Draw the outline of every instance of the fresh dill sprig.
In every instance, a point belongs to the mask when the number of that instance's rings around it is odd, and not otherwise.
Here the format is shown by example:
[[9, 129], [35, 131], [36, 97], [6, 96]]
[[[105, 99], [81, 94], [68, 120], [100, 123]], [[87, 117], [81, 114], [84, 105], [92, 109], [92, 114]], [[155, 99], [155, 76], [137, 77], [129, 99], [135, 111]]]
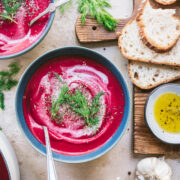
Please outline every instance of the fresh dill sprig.
[[[113, 18], [113, 16], [105, 9], [111, 7], [110, 2], [109, 4], [108, 0], [77, 0], [78, 6], [78, 10], [81, 15], [81, 21], [82, 25], [86, 22], [86, 18], [89, 14], [92, 18], [96, 19], [99, 25], [104, 25], [106, 29], [110, 31], [114, 31], [117, 25], [118, 21], [117, 19]], [[72, 3], [72, 1], [69, 2], [62, 6], [60, 6], [60, 12], [63, 13], [65, 9], [69, 8], [69, 7]]]
[[23, 0], [2, 0], [4, 9], [5, 11], [5, 13], [1, 13], [0, 16], [0, 18], [1, 16], [3, 20], [11, 20], [9, 21], [16, 23], [17, 25], [17, 23], [13, 18], [15, 14], [16, 14], [19, 9], [21, 5]]
[[[63, 85], [63, 87], [62, 87], [58, 97], [56, 100], [53, 97], [52, 103], [51, 110], [50, 108], [51, 118], [55, 120], [61, 119], [60, 120], [61, 122], [62, 114], [59, 114], [59, 110], [61, 106], [61, 105], [65, 103], [69, 105], [70, 109], [80, 115], [85, 121], [87, 125], [97, 125], [97, 124], [99, 121], [98, 117], [95, 115], [98, 113], [100, 106], [100, 102], [99, 104], [100, 98], [104, 93], [101, 92], [96, 95], [93, 99], [93, 101], [91, 105], [88, 104], [88, 102], [85, 97], [79, 89], [76, 89], [74, 94], [70, 93], [68, 85]], [[55, 74], [56, 78], [59, 79], [57, 76], [57, 74]], [[61, 80], [60, 82], [62, 82]]]
[[61, 89], [61, 90], [57, 99], [56, 100], [54, 99], [52, 100], [52, 104], [50, 112], [51, 112], [51, 118], [53, 119], [57, 119], [57, 117], [61, 116], [58, 112], [60, 107], [62, 104], [67, 102], [70, 96], [69, 93], [69, 89], [67, 85], [64, 85]]
[[0, 14], [0, 18], [1, 16], [3, 20], [11, 20], [9, 21], [13, 22], [17, 24], [17, 22], [12, 18], [8, 15], [4, 13], [2, 14]]
[[72, 4], [72, 0], [70, 1], [65, 4], [60, 6], [59, 9], [62, 15], [64, 12], [64, 11], [69, 9], [71, 4]]
[[63, 82], [59, 75], [55, 72], [54, 73], [54, 74], [58, 80], [62, 83]]
[[15, 15], [21, 5], [22, 1], [23, 0], [3, 0], [3, 6], [8, 15], [10, 15], [12, 17]]
[[73, 111], [77, 113], [83, 117], [87, 125], [90, 125], [90, 118], [91, 114], [90, 113], [90, 106], [89, 106], [87, 101], [79, 89], [76, 89], [75, 94], [73, 94], [70, 98], [70, 104], [69, 102], [70, 107]]
[[5, 109], [4, 100], [4, 93], [3, 95], [2, 91], [0, 91], [0, 107], [3, 111]]
[[87, 125], [95, 125], [99, 122], [99, 118], [95, 115], [99, 112], [100, 104], [99, 105], [100, 97], [105, 93], [101, 92], [99, 93], [93, 98], [93, 102], [90, 106], [87, 101], [83, 95], [80, 90], [77, 89], [74, 96], [73, 94], [71, 97], [71, 99], [70, 108], [75, 112], [82, 116], [84, 118]]
[[81, 23], [84, 24], [86, 20], [86, 16], [89, 15], [95, 19], [96, 19], [99, 25], [104, 25], [106, 29], [110, 31], [114, 31], [116, 27], [118, 22], [117, 19], [113, 18], [111, 14], [107, 12], [108, 11], [104, 8], [108, 8], [111, 7], [110, 3], [106, 0], [78, 0], [78, 10], [81, 14]]
[[14, 75], [15, 75], [19, 72], [20, 68], [20, 66], [16, 63], [14, 62], [8, 65], [9, 69], [8, 71], [1, 71], [0, 74], [0, 109], [4, 110], [5, 109], [4, 100], [4, 95], [3, 91], [5, 91], [9, 90], [15, 86], [17, 85], [18, 81], [13, 79]]
[[93, 117], [99, 110], [99, 103], [100, 97], [105, 93], [101, 92], [97, 94], [93, 100], [92, 104], [91, 113]]

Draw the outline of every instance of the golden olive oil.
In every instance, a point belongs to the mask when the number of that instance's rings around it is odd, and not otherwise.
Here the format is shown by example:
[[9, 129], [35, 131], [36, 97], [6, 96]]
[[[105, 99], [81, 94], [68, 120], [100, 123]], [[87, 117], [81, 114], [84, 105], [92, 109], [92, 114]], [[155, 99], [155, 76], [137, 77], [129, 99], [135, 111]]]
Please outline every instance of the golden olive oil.
[[167, 93], [163, 94], [159, 97], [157, 99], [154, 105], [154, 115], [157, 122], [160, 127], [165, 131], [172, 133], [179, 133], [180, 131], [180, 96], [174, 93]]

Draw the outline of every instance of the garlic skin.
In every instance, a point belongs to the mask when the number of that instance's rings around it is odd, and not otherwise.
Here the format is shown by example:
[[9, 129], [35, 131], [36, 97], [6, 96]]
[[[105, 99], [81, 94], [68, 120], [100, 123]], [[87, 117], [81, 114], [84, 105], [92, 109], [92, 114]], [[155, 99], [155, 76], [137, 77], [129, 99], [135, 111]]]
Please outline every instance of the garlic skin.
[[137, 177], [136, 180], [171, 180], [172, 172], [171, 168], [164, 160], [164, 158], [160, 158], [153, 157], [149, 158], [146, 158], [142, 160], [137, 164], [137, 168], [136, 173]]

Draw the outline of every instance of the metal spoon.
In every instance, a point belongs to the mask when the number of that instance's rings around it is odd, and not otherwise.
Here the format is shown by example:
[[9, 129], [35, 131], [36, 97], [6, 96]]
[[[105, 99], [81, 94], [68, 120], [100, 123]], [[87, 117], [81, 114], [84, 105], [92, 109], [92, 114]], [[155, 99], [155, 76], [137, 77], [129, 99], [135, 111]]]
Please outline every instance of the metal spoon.
[[46, 14], [50, 12], [54, 12], [58, 6], [59, 7], [61, 5], [62, 5], [70, 1], [71, 0], [59, 0], [53, 3], [50, 3], [47, 9], [46, 9], [41, 13], [33, 19], [30, 21], [29, 25], [32, 26], [32, 24], [33, 24], [40, 18]]
[[46, 146], [47, 162], [48, 176], [48, 180], [58, 180], [54, 164], [54, 162], [52, 157], [52, 153], [50, 145], [48, 130], [46, 126], [43, 126], [44, 131], [45, 135]]

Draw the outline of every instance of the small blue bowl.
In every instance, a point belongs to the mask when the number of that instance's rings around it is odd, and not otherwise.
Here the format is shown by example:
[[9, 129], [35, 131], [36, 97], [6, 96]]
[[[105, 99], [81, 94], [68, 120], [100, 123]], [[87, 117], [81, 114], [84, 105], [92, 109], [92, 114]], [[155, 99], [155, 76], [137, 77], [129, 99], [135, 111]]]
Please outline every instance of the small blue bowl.
[[90, 153], [83, 155], [73, 156], [69, 156], [60, 154], [53, 152], [53, 156], [55, 160], [63, 162], [72, 163], [77, 163], [86, 162], [97, 158], [101, 156], [111, 149], [118, 141], [121, 137], [126, 128], [129, 117], [130, 111], [130, 98], [128, 89], [125, 81], [123, 77], [119, 71], [108, 59], [101, 55], [96, 52], [86, 48], [78, 47], [64, 47], [66, 48], [62, 48], [56, 49], [45, 54], [40, 57], [31, 64], [24, 73], [18, 85], [15, 104], [17, 120], [20, 128], [26, 138], [33, 147], [41, 153], [45, 155], [46, 154], [46, 150], [45, 146], [40, 143], [33, 135], [29, 129], [26, 123], [23, 113], [23, 96], [27, 85], [31, 77], [34, 73], [41, 65], [54, 58], [57, 57], [65, 55], [78, 55], [87, 57], [92, 59], [96, 61], [104, 66], [108, 69], [116, 76], [120, 83], [123, 90], [125, 100], [124, 115], [122, 121], [114, 135], [102, 146], [98, 149]]
[[[55, 15], [55, 12], [52, 12], [49, 18], [48, 22], [44, 31], [38, 39], [31, 45], [25, 49], [21, 51], [14, 54], [7, 55], [3, 55], [1, 56], [0, 54], [0, 60], [8, 59], [16, 57], [22, 55], [27, 52], [34, 48], [35, 47], [43, 40], [50, 29]], [[51, 0], [51, 3], [55, 2], [53, 1], [55, 0]]]

